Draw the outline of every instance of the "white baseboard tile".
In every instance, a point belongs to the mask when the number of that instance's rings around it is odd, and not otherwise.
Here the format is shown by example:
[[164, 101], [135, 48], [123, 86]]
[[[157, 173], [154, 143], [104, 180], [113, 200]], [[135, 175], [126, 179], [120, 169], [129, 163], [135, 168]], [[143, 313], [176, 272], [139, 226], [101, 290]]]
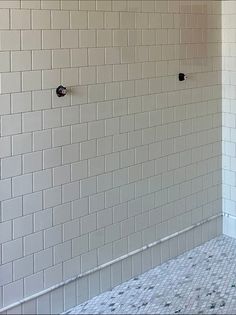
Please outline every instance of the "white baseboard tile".
[[[5, 309], [0, 310], [0, 314], [56, 314], [65, 312], [77, 305], [82, 303], [89, 299], [110, 289], [163, 263], [213, 238], [222, 234], [222, 216], [218, 215], [187, 229], [149, 245], [128, 255], [123, 257], [119, 260], [105, 265], [99, 269], [84, 275], [80, 275], [76, 278], [61, 284], [55, 288], [51, 288], [45, 293], [40, 293], [36, 296], [33, 296], [19, 302]], [[224, 225], [229, 224], [236, 226], [236, 220], [232, 222], [224, 221]]]

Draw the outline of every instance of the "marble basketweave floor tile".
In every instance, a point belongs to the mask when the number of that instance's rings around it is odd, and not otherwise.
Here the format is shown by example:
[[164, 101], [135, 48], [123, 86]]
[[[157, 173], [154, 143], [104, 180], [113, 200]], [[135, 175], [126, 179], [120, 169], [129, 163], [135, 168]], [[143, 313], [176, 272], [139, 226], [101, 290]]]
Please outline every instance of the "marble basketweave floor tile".
[[112, 290], [96, 297], [70, 310], [67, 314], [236, 314], [236, 240], [230, 238], [225, 236], [220, 236], [194, 249], [151, 270], [116, 287]]

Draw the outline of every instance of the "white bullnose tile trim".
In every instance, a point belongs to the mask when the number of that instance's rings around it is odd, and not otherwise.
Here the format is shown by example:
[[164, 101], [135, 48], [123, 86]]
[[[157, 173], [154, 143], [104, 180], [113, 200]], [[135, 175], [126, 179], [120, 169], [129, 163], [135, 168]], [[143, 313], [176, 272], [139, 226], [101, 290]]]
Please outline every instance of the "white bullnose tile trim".
[[130, 257], [143, 252], [158, 245], [167, 241], [171, 239], [176, 238], [182, 234], [186, 233], [194, 229], [210, 222], [218, 219], [222, 217], [222, 216], [221, 212], [220, 214], [213, 216], [194, 225], [188, 227], [178, 232], [172, 234], [157, 241], [153, 242], [138, 249], [129, 253], [109, 262], [92, 269], [84, 273], [78, 275], [70, 279], [69, 279], [47, 289], [23, 299], [19, 301], [1, 309], [0, 310], [0, 314], [4, 313], [9, 310], [18, 306], [22, 305], [27, 302], [31, 301], [40, 297], [41, 296], [48, 294], [57, 289], [67, 285], [75, 281], [99, 271], [108, 267], [114, 264], [124, 260]]

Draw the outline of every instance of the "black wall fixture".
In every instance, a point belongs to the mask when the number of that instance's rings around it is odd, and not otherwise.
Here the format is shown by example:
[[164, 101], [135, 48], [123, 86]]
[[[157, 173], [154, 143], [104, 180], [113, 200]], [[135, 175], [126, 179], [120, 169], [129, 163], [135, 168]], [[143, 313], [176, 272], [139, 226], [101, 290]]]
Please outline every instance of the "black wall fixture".
[[179, 73], [179, 81], [183, 81], [187, 80], [187, 75], [183, 73]]
[[60, 86], [58, 86], [57, 90], [56, 88], [56, 93], [58, 97], [64, 97], [67, 93], [68, 92], [67, 88], [62, 86], [61, 84]]

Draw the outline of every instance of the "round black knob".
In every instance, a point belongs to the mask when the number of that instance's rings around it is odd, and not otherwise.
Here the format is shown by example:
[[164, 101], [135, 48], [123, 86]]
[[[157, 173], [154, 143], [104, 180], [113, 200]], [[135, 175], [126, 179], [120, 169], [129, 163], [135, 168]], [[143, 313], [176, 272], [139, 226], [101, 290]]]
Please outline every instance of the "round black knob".
[[58, 97], [64, 97], [67, 93], [67, 88], [62, 86], [61, 84], [56, 90], [56, 93]]
[[187, 75], [183, 73], [179, 73], [179, 81], [185, 81], [187, 79]]

